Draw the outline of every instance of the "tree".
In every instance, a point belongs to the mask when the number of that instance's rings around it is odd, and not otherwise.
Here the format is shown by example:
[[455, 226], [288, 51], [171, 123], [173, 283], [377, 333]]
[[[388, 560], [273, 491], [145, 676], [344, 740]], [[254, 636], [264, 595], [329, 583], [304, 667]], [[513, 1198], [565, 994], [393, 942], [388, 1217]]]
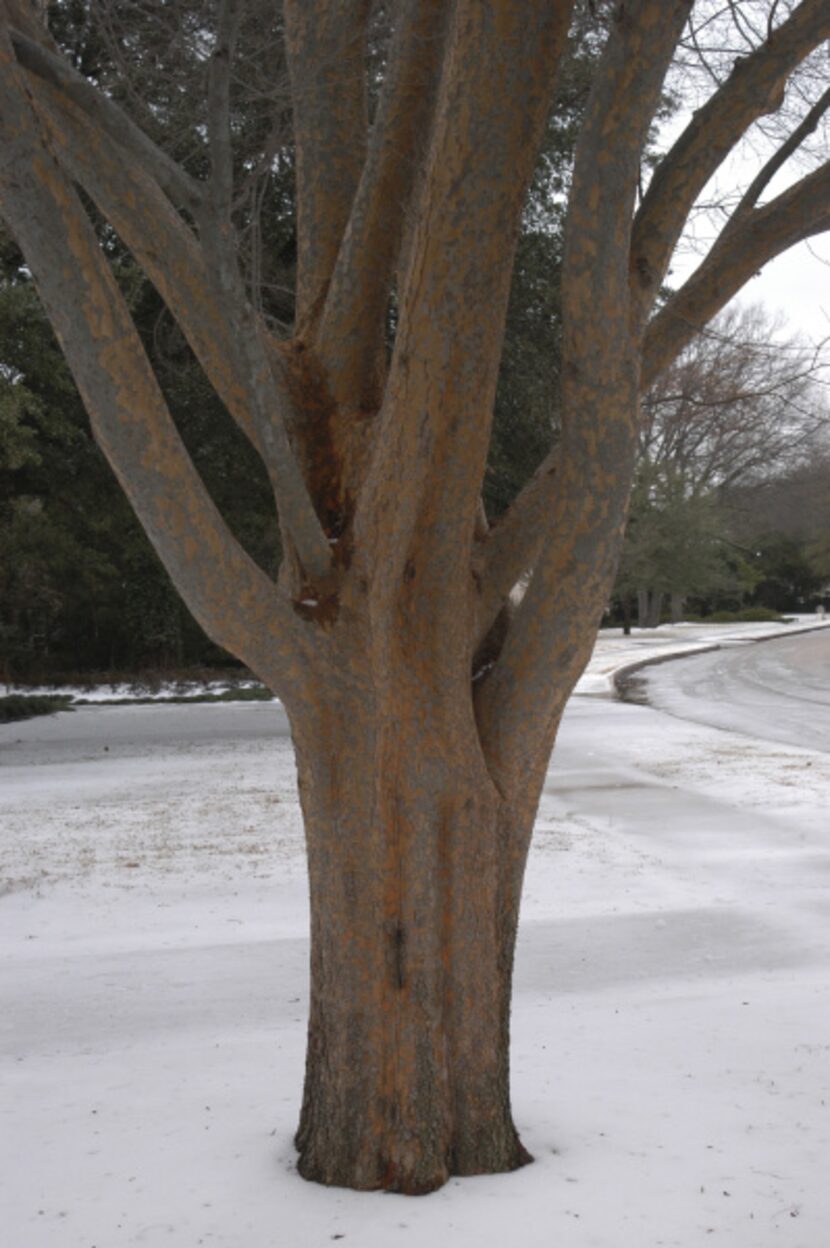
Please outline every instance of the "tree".
[[822, 384], [824, 365], [821, 350], [795, 338], [783, 339], [776, 324], [760, 308], [749, 306], [725, 311], [668, 366], [643, 398], [637, 465], [628, 526], [615, 592], [639, 595], [641, 626], [658, 626], [664, 597], [671, 594], [675, 605], [686, 595], [705, 596], [719, 591], [749, 589], [757, 578], [736, 544], [727, 540], [738, 524], [731, 514], [740, 497], [739, 488], [756, 487], [813, 458], [827, 436], [827, 406]]
[[732, 502], [734, 532], [740, 541], [753, 551], [758, 580], [752, 599], [757, 603], [779, 610], [809, 609], [818, 599], [826, 602], [830, 571], [830, 455], [825, 437], [823, 445], [816, 446], [809, 458], [783, 472], [749, 484], [737, 491]]
[[682, 603], [689, 596], [708, 596], [718, 592], [752, 587], [753, 579], [745, 558], [736, 557], [737, 551], [726, 541], [727, 515], [713, 493], [697, 494], [689, 490], [687, 482], [672, 464], [658, 467], [642, 462], [638, 467], [631, 499], [629, 519], [614, 594], [621, 598], [625, 609], [632, 595], [637, 595], [638, 622], [641, 627], [653, 628], [660, 625], [665, 598], [671, 598], [674, 617], [681, 618]]
[[[394, 8], [370, 125], [364, 51], [374, 11], [368, 0], [285, 0], [282, 19], [293, 106], [297, 205], [296, 319], [291, 339], [278, 340], [247, 290], [236, 252], [233, 102], [245, 69], [233, 58], [242, 6], [226, 0], [187, 28], [207, 59], [207, 169], [198, 177], [175, 161], [107, 95], [73, 72], [23, 0], [3, 0], [1, 210], [24, 252], [107, 457], [184, 599], [211, 637], [243, 659], [282, 697], [291, 722], [307, 837], [311, 898], [311, 996], [305, 1093], [297, 1141], [301, 1174], [324, 1182], [424, 1193], [455, 1175], [511, 1169], [528, 1160], [511, 1119], [508, 1079], [510, 981], [523, 871], [541, 787], [565, 702], [589, 655], [617, 562], [638, 439], [638, 395], [764, 261], [830, 225], [830, 165], [822, 165], [761, 205], [774, 155], [700, 268], [654, 316], [650, 315], [686, 217], [714, 171], [752, 123], [778, 105], [788, 79], [830, 35], [827, 0], [755, 6], [770, 17], [756, 48], [738, 62], [660, 163], [637, 207], [643, 146], [692, 5], [685, 0], [630, 0], [614, 9], [580, 130], [569, 191], [563, 261], [558, 445], [496, 524], [487, 526], [480, 501], [510, 279], [521, 214], [565, 46], [573, 5], [565, 0], [404, 0]], [[278, 504], [284, 557], [276, 582], [254, 563], [226, 526], [185, 450], [88, 217], [87, 198], [118, 234], [178, 322], [211, 384], [264, 460]], [[514, 584], [532, 568], [529, 588], [509, 623], [502, 609]], [[498, 619], [502, 640], [475, 671], [472, 659]], [[388, 353], [389, 305], [395, 305], [394, 347]]]

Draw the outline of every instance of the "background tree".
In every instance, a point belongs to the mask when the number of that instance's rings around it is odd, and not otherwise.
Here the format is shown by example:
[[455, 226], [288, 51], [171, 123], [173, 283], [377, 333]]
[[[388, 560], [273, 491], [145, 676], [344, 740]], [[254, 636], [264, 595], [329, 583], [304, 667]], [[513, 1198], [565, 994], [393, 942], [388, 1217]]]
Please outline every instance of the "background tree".
[[638, 468], [631, 499], [630, 515], [614, 593], [623, 605], [624, 620], [630, 619], [632, 599], [636, 600], [637, 622], [640, 627], [656, 628], [668, 603], [676, 623], [682, 616], [682, 607], [688, 597], [710, 599], [727, 593], [741, 597], [743, 592], [752, 588], [757, 578], [750, 560], [729, 541], [729, 513], [713, 492], [698, 494], [689, 491], [686, 481], [669, 465], [658, 468], [642, 463]]
[[[562, 710], [592, 647], [619, 553], [638, 440], [638, 395], [765, 260], [830, 225], [830, 166], [822, 165], [762, 204], [774, 156], [697, 273], [651, 316], [683, 224], [712, 174], [749, 127], [778, 104], [788, 79], [830, 36], [827, 0], [744, 6], [768, 18], [757, 45], [728, 74], [657, 167], [638, 208], [644, 146], [692, 6], [685, 0], [631, 0], [614, 8], [580, 127], [568, 197], [562, 262], [557, 445], [494, 526], [486, 524], [480, 505], [511, 275], [524, 207], [565, 48], [573, 4], [548, 0], [403, 0], [391, 13], [380, 84], [365, 73], [374, 12], [367, 1], [287, 0], [269, 31], [283, 34], [292, 101], [297, 222], [295, 320], [292, 338], [281, 341], [247, 281], [236, 189], [246, 171], [235, 156], [234, 106], [247, 80], [244, 11], [231, 0], [185, 24], [205, 67], [204, 169], [188, 168], [66, 62], [23, 0], [4, 0], [0, 68], [0, 207], [30, 266], [105, 453], [174, 581], [211, 638], [239, 656], [281, 695], [291, 721], [309, 854], [312, 980], [305, 1096], [297, 1140], [301, 1173], [324, 1182], [426, 1192], [452, 1174], [511, 1169], [527, 1159], [511, 1120], [507, 1079], [510, 982], [521, 884], [533, 820]], [[278, 506], [284, 556], [276, 580], [250, 556], [223, 519], [186, 449], [76, 184], [150, 279], [218, 395], [262, 459]], [[514, 585], [531, 571], [529, 589], [483, 669], [472, 664]]]
[[808, 458], [783, 472], [768, 476], [735, 491], [731, 501], [731, 529], [737, 539], [753, 552], [758, 582], [752, 596], [754, 602], [778, 610], [809, 609], [820, 601], [829, 606], [830, 588], [830, 453], [825, 439]]
[[760, 568], [753, 570], [746, 523], [732, 516], [736, 508], [746, 509], [750, 485], [756, 494], [762, 484], [782, 477], [827, 449], [830, 426], [822, 351], [797, 339], [782, 337], [779, 327], [760, 308], [750, 306], [726, 310], [663, 373], [643, 399], [637, 467], [628, 528], [615, 589], [618, 596], [638, 594], [640, 626], [657, 627], [665, 599], [671, 595], [676, 610], [682, 597], [715, 597], [725, 592], [739, 598], [763, 576]]

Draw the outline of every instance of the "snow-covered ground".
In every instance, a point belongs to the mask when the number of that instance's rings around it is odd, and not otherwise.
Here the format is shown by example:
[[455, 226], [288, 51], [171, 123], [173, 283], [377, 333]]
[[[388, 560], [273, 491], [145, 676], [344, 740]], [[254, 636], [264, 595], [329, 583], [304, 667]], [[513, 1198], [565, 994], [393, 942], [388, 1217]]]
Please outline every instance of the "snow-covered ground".
[[187, 678], [173, 682], [160, 680], [149, 683], [145, 681], [123, 681], [94, 685], [64, 684], [35, 685], [0, 682], [0, 696], [19, 694], [42, 696], [66, 696], [82, 704], [165, 701], [174, 699], [221, 698], [228, 700], [231, 692], [244, 692], [253, 688], [260, 688], [259, 682], [252, 679], [226, 680], [192, 680]]
[[[543, 800], [526, 885], [513, 1020], [514, 1109], [535, 1164], [513, 1175], [460, 1180], [424, 1200], [317, 1188], [296, 1177], [291, 1144], [302, 1080], [307, 960], [305, 873], [290, 746], [281, 709], [270, 704], [102, 707], [0, 727], [0, 1050], [1, 1062], [0, 1242], [12, 1248], [319, 1248], [336, 1240], [362, 1248], [451, 1245], [455, 1248], [692, 1248], [716, 1242], [739, 1248], [827, 1248], [830, 1232], [830, 837], [826, 816], [830, 754], [684, 721], [648, 707], [582, 695], [568, 709]], [[602, 692], [616, 668], [669, 649], [703, 647], [713, 632], [690, 627], [632, 639], [603, 637], [581, 690]], [[669, 684], [686, 669], [686, 660], [651, 669]], [[830, 712], [820, 698], [808, 708], [811, 723]]]
[[[704, 625], [685, 622], [650, 630], [635, 629], [629, 637], [624, 636], [621, 629], [608, 629], [601, 633], [592, 661], [579, 683], [577, 693], [593, 693], [605, 696], [612, 692], [615, 673], [626, 666], [679, 653], [692, 653], [716, 646], [742, 645], [756, 640], [779, 635], [785, 636], [830, 623], [812, 613], [789, 617], [787, 623], [724, 624]], [[162, 701], [177, 697], [197, 698], [203, 695], [226, 696], [234, 690], [248, 690], [258, 682], [251, 680], [189, 680], [184, 678], [173, 683], [137, 681], [96, 685], [58, 684], [35, 686], [0, 683], [0, 696], [15, 693], [68, 696], [83, 704], [157, 700]]]

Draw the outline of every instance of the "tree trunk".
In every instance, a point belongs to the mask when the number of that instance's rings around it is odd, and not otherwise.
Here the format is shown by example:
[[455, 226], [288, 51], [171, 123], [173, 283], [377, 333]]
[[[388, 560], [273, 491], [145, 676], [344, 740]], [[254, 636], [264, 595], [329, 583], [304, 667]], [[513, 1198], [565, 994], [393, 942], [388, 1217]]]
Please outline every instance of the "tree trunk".
[[305, 1090], [297, 1143], [301, 1175], [328, 1184], [418, 1194], [440, 1187], [450, 1175], [510, 1171], [531, 1160], [520, 1143], [511, 1118], [509, 1091], [509, 1017], [513, 956], [522, 878], [532, 818], [524, 811], [518, 829], [486, 773], [473, 725], [444, 706], [421, 706], [404, 685], [387, 700], [340, 689], [323, 705], [306, 706], [293, 716], [301, 798], [306, 826], [311, 894], [311, 993]]
[[655, 590], [637, 590], [638, 608], [638, 623], [641, 628], [657, 628], [660, 623], [664, 594]]
[[682, 622], [684, 613], [685, 599], [684, 595], [676, 592], [672, 592], [671, 597], [671, 617], [672, 623], [676, 624]]

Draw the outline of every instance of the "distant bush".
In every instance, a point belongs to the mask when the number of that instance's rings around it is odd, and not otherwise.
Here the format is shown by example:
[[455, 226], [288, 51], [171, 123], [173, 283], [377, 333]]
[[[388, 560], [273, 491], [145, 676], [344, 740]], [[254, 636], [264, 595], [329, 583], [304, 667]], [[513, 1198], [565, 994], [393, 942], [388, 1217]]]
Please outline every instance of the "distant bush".
[[734, 611], [722, 610], [713, 612], [706, 616], [685, 616], [688, 622], [708, 624], [722, 624], [760, 622], [781, 623], [789, 622], [786, 618], [772, 609], [760, 606], [753, 606]]
[[784, 623], [789, 622], [787, 618], [771, 608], [760, 606], [751, 606], [743, 609], [736, 613], [739, 622], [773, 622]]
[[14, 694], [0, 697], [0, 723], [5, 723], [23, 720], [40, 715], [51, 714], [61, 711], [72, 709], [73, 698], [68, 695], [24, 695]]

